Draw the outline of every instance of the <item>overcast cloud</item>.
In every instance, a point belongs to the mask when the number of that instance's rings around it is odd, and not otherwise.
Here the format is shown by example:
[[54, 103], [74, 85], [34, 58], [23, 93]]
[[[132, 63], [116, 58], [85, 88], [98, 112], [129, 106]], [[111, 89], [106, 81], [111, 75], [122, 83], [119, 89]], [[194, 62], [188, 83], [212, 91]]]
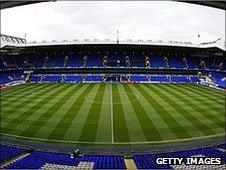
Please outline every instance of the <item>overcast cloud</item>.
[[149, 39], [166, 41], [171, 40], [188, 41], [197, 42], [197, 35], [200, 34], [200, 41], [212, 41], [218, 38], [223, 38], [217, 45], [223, 48], [225, 40], [225, 11], [218, 9], [185, 3], [168, 1], [144, 1], [140, 2], [120, 1], [94, 1], [90, 2], [86, 1], [81, 2], [59, 1], [57, 2], [47, 2], [23, 6], [7, 9], [1, 11], [1, 33], [4, 34], [22, 37], [27, 34], [26, 40], [31, 41], [40, 41], [45, 40], [50, 41], [54, 40], [93, 39], [95, 38], [100, 39], [116, 39], [116, 31], [119, 30], [120, 35], [120, 39], [131, 39], [135, 40], [140, 39], [149, 40]]

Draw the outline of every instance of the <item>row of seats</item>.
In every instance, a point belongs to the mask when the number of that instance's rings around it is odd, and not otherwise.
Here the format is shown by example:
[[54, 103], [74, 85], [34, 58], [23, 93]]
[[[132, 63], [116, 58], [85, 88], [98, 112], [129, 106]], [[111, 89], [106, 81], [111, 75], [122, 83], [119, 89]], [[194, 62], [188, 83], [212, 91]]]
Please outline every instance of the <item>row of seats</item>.
[[[138, 169], [160, 169], [158, 168], [165, 169], [169, 169], [173, 168], [169, 165], [160, 165], [156, 163], [156, 159], [159, 158], [187, 158], [197, 156], [206, 157], [210, 157], [221, 158], [223, 162], [223, 164], [226, 164], [226, 160], [225, 153], [226, 152], [220, 151], [216, 148], [212, 147], [206, 147], [208, 148], [203, 148], [199, 149], [189, 150], [178, 152], [165, 153], [155, 154], [137, 155], [133, 155], [133, 158], [136, 163]], [[223, 145], [218, 146], [218, 148], [224, 148], [225, 151], [225, 144]]]
[[[146, 75], [132, 75], [130, 76], [121, 76], [120, 79], [122, 81], [126, 81], [130, 80], [132, 82], [147, 82], [166, 83], [196, 83], [200, 82], [199, 78], [196, 76], [181, 76], [159, 75], [148, 76]], [[79, 75], [61, 75], [63, 76], [55, 75], [47, 75], [43, 76], [39, 75], [34, 75], [31, 80], [31, 82], [48, 82], [52, 83], [65, 82], [73, 83], [82, 82], [102, 82], [107, 77], [100, 75], [89, 75], [85, 76]]]
[[[200, 79], [196, 76], [170, 75], [154, 75], [150, 76], [144, 75], [131, 75], [130, 77], [126, 76], [120, 76], [119, 80], [123, 82], [129, 82], [127, 81], [138, 83], [146, 82], [153, 83], [199, 83]], [[31, 82], [37, 83], [38, 82], [57, 83], [61, 82], [70, 83], [93, 82], [102, 82], [106, 81], [106, 77], [105, 77], [101, 75], [89, 75], [85, 76], [77, 75], [41, 75], [33, 75], [31, 79]], [[0, 85], [20, 80], [25, 80], [25, 75], [20, 71], [21, 72], [15, 71], [6, 72], [8, 71], [4, 72], [0, 75]], [[214, 71], [210, 72], [206, 72], [211, 75], [215, 82], [216, 86], [220, 87], [221, 88], [226, 88], [226, 78], [224, 72], [221, 72]], [[112, 80], [115, 81], [117, 80]]]
[[10, 159], [25, 152], [25, 150], [23, 149], [18, 148], [5, 145], [1, 145], [0, 150], [0, 161], [1, 163], [5, 162], [5, 161]]
[[52, 75], [47, 75], [43, 76], [39, 75], [34, 75], [33, 77], [32, 75], [31, 82], [37, 83], [38, 82], [56, 83], [62, 82], [69, 83], [77, 83], [86, 81], [87, 82], [102, 82], [102, 76], [92, 75], [94, 76], [89, 76], [73, 75], [66, 76]]
[[[52, 167], [58, 168], [63, 166], [74, 167], [91, 166], [95, 169], [127, 169], [124, 160], [124, 155], [84, 155], [72, 157], [70, 154], [58, 153], [53, 153], [41, 151], [33, 151], [27, 156], [12, 163], [3, 168], [10, 169], [40, 169], [47, 166]], [[225, 164], [226, 162], [225, 152], [226, 148], [224, 144], [218, 146], [202, 148], [198, 149], [167, 153], [149, 154], [145, 154], [141, 155], [137, 154], [133, 154], [132, 157], [138, 169], [157, 169], [161, 168], [166, 169], [170, 169], [173, 167], [169, 165], [160, 165], [156, 163], [156, 158], [174, 158], [172, 157], [181, 158], [187, 158], [196, 156], [207, 157], [212, 157], [221, 158], [222, 163]], [[1, 144], [1, 164], [8, 160], [9, 160], [18, 155], [22, 154], [25, 150], [19, 148], [8, 146]]]
[[16, 73], [1, 73], [0, 78], [0, 84], [3, 84], [8, 83], [13, 81], [22, 80], [24, 79], [24, 76], [20, 73], [14, 72]]
[[[38, 54], [40, 55], [20, 56], [1, 56], [0, 65], [1, 69], [16, 68], [32, 68], [30, 67], [39, 68], [46, 68], [81, 67], [85, 66], [86, 67], [101, 67], [105, 66], [114, 67], [139, 67], [164, 68], [170, 68], [174, 69], [178, 68], [180, 69], [184, 68], [191, 69], [214, 69], [225, 70], [226, 66], [223, 64], [225, 59], [221, 57], [209, 58], [200, 58], [188, 56], [186, 57], [172, 55], [167, 57], [162, 55], [150, 55], [152, 56], [136, 55], [129, 56], [121, 55], [112, 55], [103, 56], [95, 54], [85, 55], [74, 54], [64, 55], [60, 54], [48, 55], [49, 56]], [[129, 63], [128, 65], [127, 60]]]
[[[70, 166], [74, 166], [74, 167], [79, 165], [79, 163], [84, 162], [92, 163], [94, 169], [126, 169], [126, 167], [124, 161], [124, 156], [122, 155], [85, 155], [73, 157], [72, 158], [70, 154], [57, 153], [53, 153], [41, 151], [35, 151], [31, 153], [30, 154], [30, 155], [11, 164], [4, 168], [11, 169], [39, 169], [43, 167], [47, 164], [65, 165]], [[1, 165], [6, 160], [14, 157], [22, 153], [24, 149], [21, 149], [4, 145], [1, 144]]]
[[214, 83], [216, 83], [218, 87], [226, 88], [226, 75], [218, 72], [211, 72], [211, 74], [214, 78], [216, 82]]

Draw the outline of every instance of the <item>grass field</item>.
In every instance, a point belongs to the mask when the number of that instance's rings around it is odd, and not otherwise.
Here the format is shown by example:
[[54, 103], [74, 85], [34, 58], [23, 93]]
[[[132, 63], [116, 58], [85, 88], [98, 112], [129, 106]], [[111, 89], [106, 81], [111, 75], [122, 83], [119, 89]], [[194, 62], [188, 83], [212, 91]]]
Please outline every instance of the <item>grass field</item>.
[[38, 140], [45, 139], [52, 141], [57, 140], [92, 144], [96, 143], [110, 144], [143, 143], [173, 140], [179, 140], [216, 135], [220, 135], [225, 133], [225, 93], [199, 85], [178, 85], [124, 84], [78, 84], [74, 85], [68, 84], [25, 84], [1, 91], [1, 134], [18, 137], [33, 138]]

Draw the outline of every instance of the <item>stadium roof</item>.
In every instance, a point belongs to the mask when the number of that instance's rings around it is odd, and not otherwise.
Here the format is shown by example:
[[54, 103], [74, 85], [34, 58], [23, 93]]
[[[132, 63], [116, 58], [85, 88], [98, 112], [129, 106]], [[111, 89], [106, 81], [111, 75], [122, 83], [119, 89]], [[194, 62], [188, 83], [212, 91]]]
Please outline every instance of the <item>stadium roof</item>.
[[201, 5], [215, 8], [226, 10], [226, 2], [224, 1], [181, 1], [179, 2], [184, 2], [189, 3]]
[[221, 52], [225, 53], [225, 51], [217, 47], [198, 47], [178, 46], [161, 45], [141, 44], [56, 44], [58, 45], [48, 44], [50, 45], [46, 45], [28, 46], [30, 45], [24, 46], [5, 46], [0, 49], [5, 50], [42, 50], [46, 49], [53, 50], [62, 50], [62, 49], [66, 50], [83, 49], [96, 49], [94, 50], [101, 49], [121, 50], [124, 49], [137, 49], [151, 51], [149, 50], [158, 51], [169, 51], [167, 52], [173, 51], [182, 52], [180, 51], [187, 52], [197, 52], [199, 51], [215, 53], [216, 52]]
[[[51, 0], [42, 0], [40, 1], [0, 1], [0, 10], [3, 9], [14, 7], [18, 6], [31, 4], [43, 2], [47, 2]], [[178, 1], [181, 2], [196, 4], [210, 7], [226, 10], [226, 2], [224, 1]], [[55, 1], [57, 0], [53, 0], [51, 1]]]
[[8, 8], [12, 8], [13, 7], [25, 5], [37, 3], [43, 2], [47, 2], [49, 0], [43, 0], [41, 1], [0, 1], [0, 10]]

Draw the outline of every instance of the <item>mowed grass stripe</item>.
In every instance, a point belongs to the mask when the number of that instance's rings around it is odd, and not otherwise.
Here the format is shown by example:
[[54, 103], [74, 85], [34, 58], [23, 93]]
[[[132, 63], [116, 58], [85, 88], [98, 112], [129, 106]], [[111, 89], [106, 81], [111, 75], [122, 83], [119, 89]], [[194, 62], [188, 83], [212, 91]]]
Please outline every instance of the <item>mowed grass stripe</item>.
[[[195, 84], [197, 85], [194, 85], [193, 89], [198, 91], [200, 93], [204, 93], [214, 98], [220, 98], [218, 99], [224, 100], [225, 98], [225, 92], [223, 90], [219, 90], [209, 87], [203, 86], [205, 85], [201, 85]], [[190, 86], [191, 88], [191, 85]]]
[[214, 134], [215, 132], [210, 128], [206, 125], [201, 122], [201, 121], [191, 114], [189, 112], [179, 105], [166, 95], [162, 93], [162, 88], [157, 85], [147, 85], [149, 86], [145, 86], [157, 94], [166, 102], [170, 105], [188, 121], [195, 127], [204, 134], [207, 135]]
[[[184, 95], [178, 91], [177, 91], [173, 89], [170, 89], [175, 93], [172, 93], [168, 88], [172, 85], [164, 85], [162, 84], [158, 86], [162, 88], [162, 90], [165, 90], [166, 95], [171, 98], [175, 100], [174, 101], [186, 110], [190, 111], [188, 112], [195, 116], [201, 121], [208, 126], [211, 126], [211, 129], [215, 131], [217, 130], [215, 129], [219, 129], [223, 130], [221, 128], [213, 122], [207, 118], [201, 113], [194, 108], [193, 106], [189, 105], [180, 98], [180, 95], [185, 98], [187, 99], [188, 95], [189, 94]], [[193, 102], [196, 106], [198, 103], [197, 104], [194, 100]], [[203, 105], [200, 105], [200, 107], [203, 107]], [[193, 99], [189, 99], [190, 101]], [[213, 114], [212, 112], [211, 114]]]
[[112, 91], [113, 103], [119, 103], [117, 104], [113, 104], [113, 117], [114, 137], [114, 141], [119, 142], [129, 142], [130, 140], [128, 131], [127, 126], [125, 119], [125, 112], [123, 112], [122, 104], [121, 103], [121, 99], [119, 94], [119, 90], [117, 84], [112, 84]]
[[[178, 139], [175, 135], [174, 133], [160, 116], [156, 111], [150, 104], [142, 94], [143, 93], [140, 93], [134, 85], [131, 87], [133, 91], [139, 98], [138, 100], [139, 100], [146, 112], [150, 120], [152, 120], [153, 123], [156, 128], [161, 136], [163, 140], [167, 140]], [[155, 94], [156, 100], [158, 100], [157, 96]]]
[[[181, 94], [179, 92], [174, 90], [175, 94], [177, 94], [175, 97], [168, 89], [164, 89], [167, 96], [173, 100], [179, 105], [189, 112], [191, 114], [198, 118], [202, 123], [206, 125], [214, 131], [216, 132], [214, 133], [222, 133], [223, 129], [207, 118], [201, 113], [194, 109], [192, 106], [188, 105], [177, 96], [177, 95]], [[158, 85], [163, 88], [168, 86], [170, 85], [164, 85], [160, 84], [162, 85]], [[183, 97], [187, 98], [188, 94]], [[203, 107], [203, 105], [200, 105], [200, 107]], [[197, 105], [197, 104], [195, 101], [194, 103]]]
[[[147, 141], [162, 140], [161, 136], [157, 130], [153, 123], [149, 118], [146, 112], [143, 107], [139, 101], [140, 100], [138, 100], [131, 103], [134, 110], [138, 119], [144, 134], [147, 140]], [[136, 96], [131, 89], [130, 85], [127, 84], [123, 86], [125, 90], [127, 93], [127, 95], [131, 102], [133, 99], [134, 98], [130, 95], [128, 95], [128, 93], [133, 94], [135, 96]]]
[[[24, 136], [33, 137], [46, 123], [62, 106], [67, 100], [69, 100], [76, 91], [81, 88], [81, 85], [76, 85], [73, 87], [74, 85], [66, 85], [65, 88], [60, 91], [59, 91], [54, 95], [56, 96], [62, 93], [64, 94], [64, 96], [57, 100], [55, 104], [54, 104], [45, 112], [32, 124], [21, 134]], [[71, 87], [72, 87], [72, 89], [65, 93], [66, 90]], [[53, 99], [51, 100], [54, 100], [54, 96]], [[56, 134], [57, 136], [57, 133]]]
[[[28, 86], [24, 86], [26, 87], [23, 89], [18, 90], [20, 91], [16, 91], [6, 95], [5, 94], [1, 96], [1, 106], [4, 106], [8, 104], [8, 105], [14, 102], [15, 101], [19, 100], [18, 99], [22, 100], [24, 99], [24, 95], [23, 92], [26, 91], [28, 95], [29, 93], [28, 91], [32, 88]], [[32, 94], [31, 92], [30, 95]]]
[[[9, 132], [15, 128], [16, 128], [17, 125], [21, 123], [32, 114], [37, 111], [40, 107], [41, 106], [46, 103], [52, 98], [54, 98], [54, 96], [62, 90], [68, 87], [66, 86], [57, 86], [57, 89], [56, 86], [51, 86], [51, 89], [47, 89], [45, 94], [45, 95], [48, 94], [49, 93], [51, 95], [49, 95], [44, 99], [37, 103], [32, 107], [28, 109], [28, 110], [24, 112], [20, 115], [19, 115], [14, 119], [7, 124], [7, 125], [2, 128], [3, 132]], [[47, 90], [48, 92], [47, 94]]]
[[74, 119], [70, 121], [70, 125], [64, 136], [64, 140], [77, 141], [78, 141], [87, 118], [92, 105], [92, 101], [87, 100], [87, 98], [92, 100], [95, 96], [99, 87], [99, 83], [98, 85], [90, 84], [85, 84], [86, 87], [89, 86], [91, 87], [86, 89], [87, 90], [82, 90], [82, 94], [81, 92], [79, 93], [80, 99], [76, 99], [77, 102], [73, 104], [73, 108], [69, 109], [71, 110], [71, 114], [76, 114], [75, 118]]
[[[144, 85], [141, 85], [143, 89], [155, 99], [161, 106], [167, 110], [168, 114], [174, 118], [192, 137], [197, 136], [203, 136], [204, 134], [200, 131], [189, 121], [174, 108], [174, 105], [172, 105], [162, 98], [161, 94], [159, 94], [158, 90], [160, 90], [163, 95], [164, 93], [165, 92], [160, 89], [156, 90], [158, 84], [151, 85], [147, 84], [142, 84]], [[171, 139], [175, 139], [175, 136], [174, 138]]]
[[[20, 135], [30, 126], [36, 121], [51, 107], [59, 100], [68, 92], [75, 87], [73, 86], [71, 86], [65, 90], [64, 89], [64, 93], [61, 93], [57, 95], [52, 99], [50, 100], [41, 107], [36, 111], [31, 114], [28, 118], [23, 121], [23, 123], [18, 125], [16, 130], [15, 131], [11, 131], [12, 134], [16, 134]], [[32, 137], [42, 138], [52, 130], [50, 129], [53, 129], [55, 121], [58, 120], [57, 113], [60, 111], [58, 110], [51, 118], [52, 121], [48, 120], [43, 126], [44, 130], [40, 132], [40, 130]], [[20, 131], [20, 132], [18, 131], [19, 129]], [[62, 107], [60, 108], [62, 109]], [[62, 114], [62, 110], [61, 111]]]
[[[60, 109], [59, 109], [53, 114], [55, 115], [51, 117], [33, 137], [42, 138], [44, 135], [46, 139], [48, 137], [52, 131], [57, 125], [62, 118], [68, 111], [72, 105], [77, 99], [84, 90], [88, 85], [81, 85], [82, 87], [77, 90], [72, 96], [72, 97], [63, 104]], [[78, 84], [73, 84], [70, 88], [65, 91], [65, 93], [60, 95], [56, 97], [54, 102], [53, 103], [55, 103], [61, 98], [69, 91], [77, 85]], [[51, 103], [51, 106], [45, 105], [45, 107], [40, 110], [39, 113], [45, 113], [45, 111], [49, 109], [52, 105]], [[34, 117], [33, 118], [34, 120]]]
[[[215, 112], [214, 116], [219, 119], [222, 115], [225, 115], [225, 109], [224, 105], [221, 104], [221, 105], [214, 103], [212, 103], [208, 102], [207, 104], [207, 100], [201, 100], [196, 97], [197, 96], [189, 95], [189, 97], [193, 99], [196, 102], [201, 104], [199, 105], [205, 106], [208, 108], [206, 109], [208, 113], [209, 111], [211, 114], [213, 110], [214, 114]], [[183, 88], [185, 87], [178, 86], [175, 88], [178, 88], [180, 92], [181, 95], [185, 93], [182, 92], [186, 92], [186, 89], [184, 89], [188, 87]], [[221, 106], [219, 107], [215, 107], [215, 105]]]
[[179, 139], [192, 137], [178, 122], [168, 113], [166, 109], [165, 109], [146, 91], [141, 87], [143, 85], [137, 84], [133, 85], [141, 92], [146, 99], [161, 117], [166, 123], [174, 133], [177, 137]]
[[[124, 88], [124, 84], [117, 84], [119, 92], [120, 97], [122, 102], [122, 106], [128, 130], [130, 141], [131, 142], [137, 141], [135, 142], [143, 141], [147, 141], [147, 140], [140, 124], [136, 114], [133, 108], [129, 98], [127, 95], [127, 93]], [[131, 93], [130, 95], [132, 95]], [[133, 97], [135, 97], [134, 95]]]
[[[196, 104], [192, 102], [193, 100], [191, 96], [190, 98], [189, 96], [185, 98], [185, 97], [180, 94], [174, 92], [173, 90], [178, 91], [176, 92], [180, 91], [181, 93], [182, 89], [180, 88], [179, 88], [175, 85], [171, 85], [165, 86], [167, 85], [162, 85], [162, 88], [164, 88], [170, 93], [175, 95], [173, 96], [175, 96], [182, 101], [194, 109], [205, 117], [211, 121], [219, 127], [224, 127], [225, 122], [220, 120], [217, 116], [209, 112], [207, 111], [209, 110], [205, 110], [200, 107]], [[189, 98], [192, 99], [192, 100], [189, 100]]]
[[[188, 90], [192, 92], [190, 96], [196, 100], [197, 102], [202, 103], [202, 104], [210, 109], [218, 112], [219, 110], [220, 109], [224, 109], [225, 100], [221, 99], [218, 97], [212, 97], [211, 95], [204, 92], [198, 92], [191, 87], [189, 86], [182, 86], [184, 91], [187, 90]], [[180, 87], [179, 85], [178, 87]]]
[[40, 96], [44, 96], [50, 91], [53, 89], [54, 89], [59, 85], [55, 86], [49, 86], [43, 85], [38, 88], [38, 90], [35, 95], [31, 95], [24, 97], [27, 99], [22, 101], [18, 100], [19, 101], [15, 102], [15, 105], [11, 106], [6, 106], [8, 107], [4, 106], [5, 107], [9, 109], [3, 111], [2, 114], [2, 118], [6, 118], [11, 115], [13, 114], [13, 116], [17, 115], [18, 111], [22, 108], [26, 108], [27, 103], [32, 103], [39, 99]]
[[[220, 127], [211, 120], [204, 115], [205, 114], [209, 114], [209, 115], [213, 114], [218, 115], [219, 118], [223, 120], [224, 119], [224, 115], [223, 117], [215, 111], [211, 112], [208, 112], [207, 109], [203, 108], [203, 105], [195, 101], [191, 98], [190, 99], [188, 94], [184, 95], [184, 94], [177, 91], [170, 86], [176, 86], [174, 85], [161, 85], [163, 84], [159, 85], [165, 90], [165, 92], [172, 96], [172, 95], [176, 97], [176, 101], [181, 105], [191, 112], [191, 113], [199, 118], [202, 122], [208, 126], [210, 125], [212, 130], [216, 130], [215, 129]], [[198, 106], [201, 107], [202, 110], [206, 110], [204, 112], [199, 110], [199, 108], [197, 109]], [[185, 101], [184, 99], [185, 97]], [[190, 104], [191, 103], [193, 104]], [[213, 118], [214, 120], [214, 117]]]
[[[198, 100], [196, 101], [199, 101], [203, 103], [203, 104], [207, 106], [211, 105], [211, 109], [215, 109], [213, 110], [217, 111], [220, 109], [217, 106], [222, 106], [224, 105], [224, 100], [219, 98], [221, 97], [219, 96], [215, 97], [211, 97], [213, 96], [204, 92], [202, 92], [195, 90], [193, 87], [189, 86], [179, 85], [177, 86], [184, 88], [182, 89], [186, 89], [205, 98], [205, 100], [196, 99]], [[215, 105], [217, 105], [216, 108]]]
[[96, 141], [96, 135], [98, 123], [100, 115], [101, 105], [101, 104], [103, 101], [103, 93], [100, 91], [105, 91], [105, 84], [101, 84], [94, 99], [94, 101], [98, 101], [101, 103], [92, 103], [92, 105], [89, 113], [84, 126], [83, 128], [80, 136], [79, 141], [83, 141], [94, 142]]
[[[24, 88], [29, 88], [30, 86], [30, 84], [18, 84], [20, 85], [12, 86], [10, 87], [5, 89], [1, 89], [1, 94], [4, 95], [10, 95], [10, 94], [15, 92], [16, 91], [23, 91]], [[36, 85], [35, 83], [34, 85]]]
[[[2, 99], [1, 106], [6, 108], [13, 105], [17, 104], [18, 102], [22, 102], [28, 99], [27, 98], [27, 97], [31, 97], [34, 96], [32, 92], [34, 91], [30, 90], [28, 91], [24, 91], [20, 93], [22, 94], [18, 96], [14, 96], [10, 99], [12, 100], [8, 100]], [[42, 85], [36, 86], [36, 90], [40, 90], [45, 89], [48, 85], [50, 88], [50, 85], [44, 84]], [[37, 92], [36, 96], [38, 94]], [[15, 105], [14, 107], [16, 107]]]
[[34, 87], [38, 85], [36, 84], [32, 85], [25, 84], [21, 85], [15, 86], [11, 88], [11, 91], [7, 91], [4, 93], [3, 94], [1, 89], [1, 95], [2, 99], [10, 98], [16, 95], [17, 94], [22, 93], [20, 92], [26, 91], [33, 88]]
[[[82, 105], [82, 103], [78, 104], [78, 102], [80, 102], [84, 101], [84, 98], [88, 92], [92, 89], [92, 86], [87, 86], [83, 91], [79, 97], [74, 101], [67, 112], [66, 112], [62, 118], [57, 124], [51, 132], [48, 137], [48, 139], [61, 140], [63, 139], [65, 134], [73, 121], [75, 118]], [[80, 89], [82, 85], [81, 85], [79, 89]], [[71, 93], [74, 94], [75, 92]]]
[[13, 92], [18, 89], [23, 88], [23, 86], [26, 86], [26, 84], [19, 84], [15, 86], [10, 86], [7, 88], [2, 89], [0, 90], [0, 94], [5, 94], [9, 93], [9, 95], [12, 91]]
[[114, 142], [114, 138], [113, 134], [114, 134], [112, 126], [112, 121], [113, 121], [111, 116], [114, 114], [112, 112], [113, 104], [110, 103], [113, 101], [112, 96], [112, 85], [110, 84], [106, 84], [105, 90], [103, 93], [103, 102], [104, 102], [101, 107], [99, 120], [98, 123], [97, 131], [96, 136], [96, 141], [94, 142]]
[[[31, 92], [35, 91], [33, 90], [34, 88], [38, 90], [42, 88], [43, 86], [47, 86], [45, 87], [49, 86], [47, 84], [44, 84], [40, 85], [31, 86], [33, 87], [31, 88], [28, 86], [25, 87], [24, 91], [22, 88], [21, 90], [23, 91], [19, 92], [21, 91], [17, 92], [13, 92], [15, 93], [19, 93], [17, 94], [12, 94], [10, 95], [12, 96], [8, 97], [3, 96], [1, 104], [1, 106], [8, 106], [12, 104], [12, 103], [16, 103], [17, 101], [21, 101], [26, 99], [27, 96], [31, 96], [34, 94]], [[28, 90], [26, 87], [29, 87]]]
[[209, 96], [214, 96], [219, 97], [223, 99], [224, 99], [224, 95], [225, 93], [226, 92], [222, 91], [212, 88], [201, 85], [193, 85], [191, 86], [195, 86], [193, 87], [199, 91], [209, 94], [211, 95]]

